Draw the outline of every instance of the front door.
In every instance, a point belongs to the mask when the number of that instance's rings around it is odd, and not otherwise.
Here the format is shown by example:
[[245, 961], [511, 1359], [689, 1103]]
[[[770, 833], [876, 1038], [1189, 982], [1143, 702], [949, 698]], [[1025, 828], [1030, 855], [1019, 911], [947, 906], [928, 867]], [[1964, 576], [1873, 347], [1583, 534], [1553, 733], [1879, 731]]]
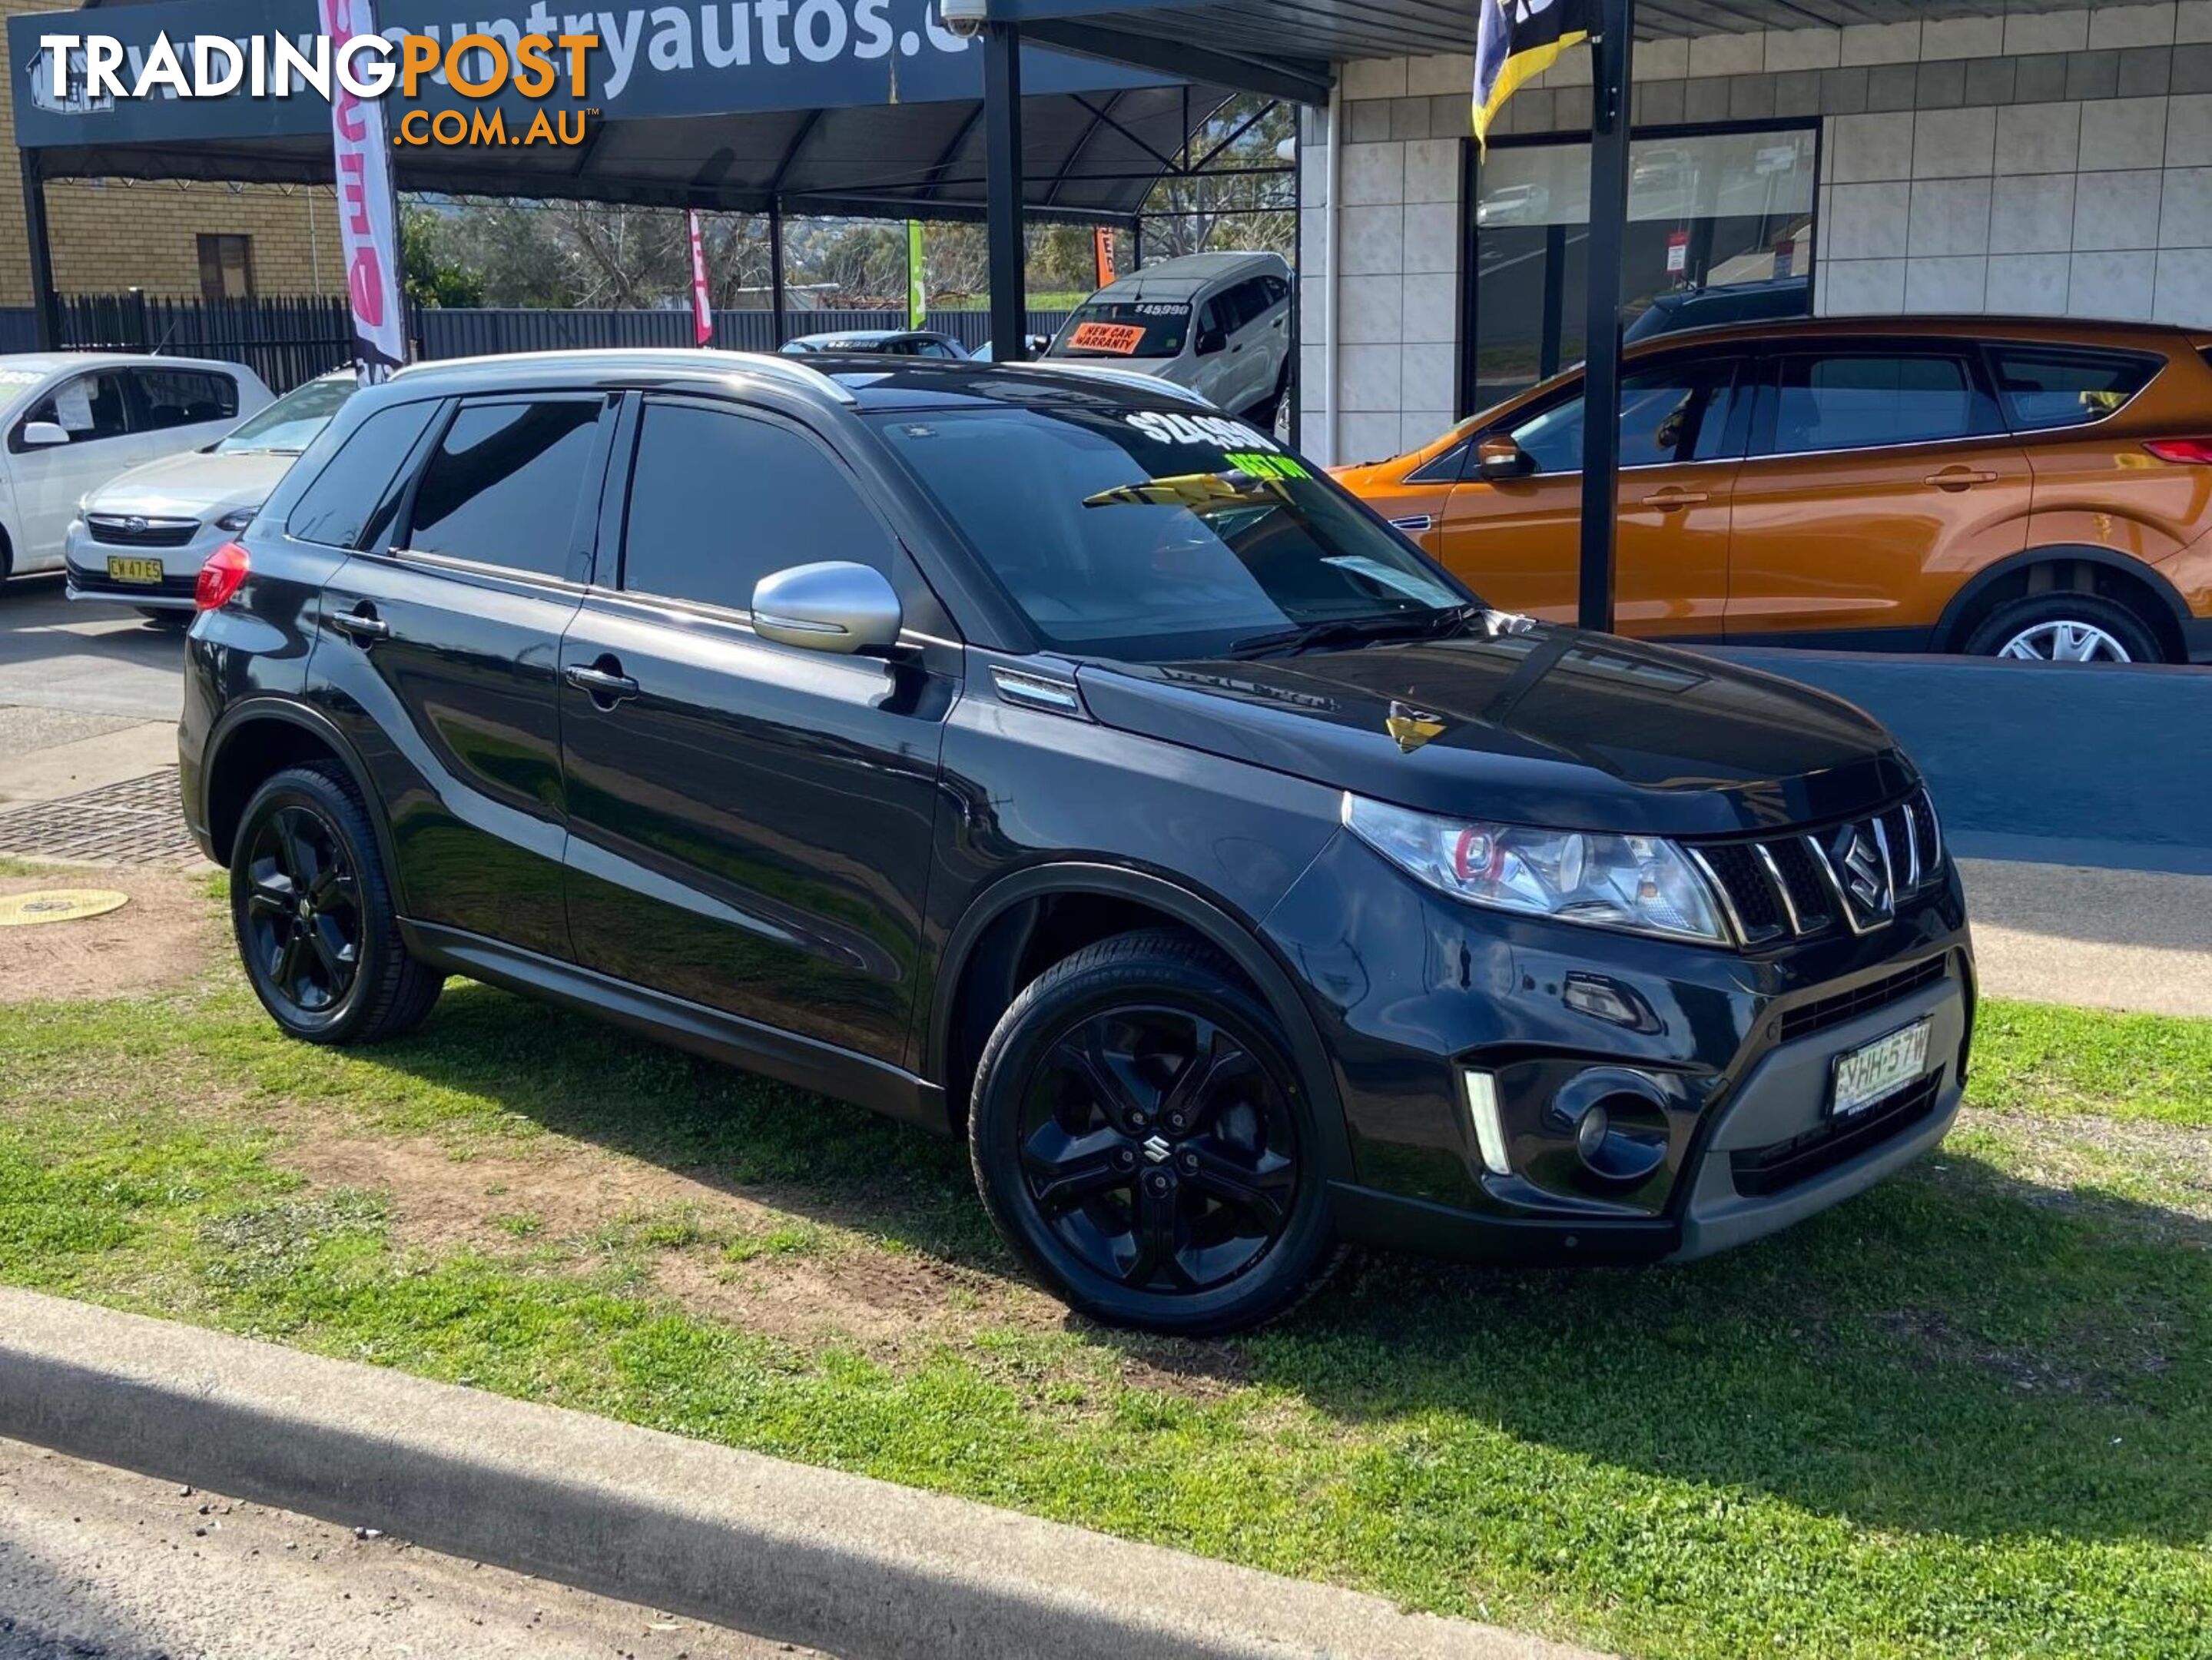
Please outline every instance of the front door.
[[[1734, 359], [1684, 356], [1632, 370], [1623, 380], [1615, 599], [1616, 627], [1623, 635], [1719, 636], [1728, 596], [1730, 502], [1746, 420], [1734, 388], [1740, 366]], [[1523, 476], [1489, 482], [1468, 473], [1452, 489], [1437, 546], [1441, 561], [1492, 605], [1556, 621], [1574, 622], [1577, 612], [1583, 406], [1578, 383], [1536, 410], [1520, 413], [1509, 432], [1534, 469]]]
[[552, 958], [568, 955], [561, 860], [567, 836], [555, 692], [558, 647], [583, 590], [612, 418], [605, 395], [578, 392], [465, 400], [433, 446], [386, 551], [357, 553], [332, 576], [321, 601], [322, 629], [312, 663], [319, 696], [355, 741], [389, 811], [403, 901], [410, 919], [489, 936]]
[[1761, 377], [1749, 454], [1737, 474], [1726, 635], [1735, 642], [1926, 648], [1942, 610], [1967, 570], [2024, 548], [2033, 479], [2025, 455], [2008, 435], [1973, 353], [1932, 342], [1854, 342], [1779, 356]]
[[612, 487], [604, 549], [620, 538], [619, 568], [603, 551], [596, 581], [562, 643], [562, 726], [569, 818], [568, 903], [577, 959], [587, 967], [767, 1025], [898, 1065], [922, 968], [919, 942], [942, 737], [952, 684], [919, 665], [806, 650], [759, 639], [749, 622], [754, 585], [771, 571], [823, 560], [857, 561], [885, 571], [917, 614], [918, 590], [902, 550], [841, 461], [815, 435], [782, 419], [714, 400], [643, 398], [625, 504]]
[[[9, 432], [10, 471], [15, 489], [18, 532], [26, 545], [16, 550], [20, 569], [33, 569], [58, 562], [77, 500], [145, 458], [130, 418], [125, 370], [110, 368], [70, 376], [29, 409]], [[70, 436], [67, 444], [34, 447], [23, 442], [24, 428], [35, 422], [58, 425]]]

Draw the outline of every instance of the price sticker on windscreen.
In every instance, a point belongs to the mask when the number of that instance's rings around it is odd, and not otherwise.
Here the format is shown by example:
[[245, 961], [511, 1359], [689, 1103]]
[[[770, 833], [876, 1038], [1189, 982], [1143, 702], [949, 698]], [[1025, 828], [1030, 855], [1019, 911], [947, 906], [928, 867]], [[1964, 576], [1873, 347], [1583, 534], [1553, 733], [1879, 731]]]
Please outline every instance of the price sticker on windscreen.
[[1115, 324], [1092, 321], [1079, 325], [1069, 341], [1073, 348], [1109, 352], [1119, 355], [1133, 355], [1144, 338], [1145, 330], [1141, 325]]
[[1666, 271], [1670, 274], [1682, 274], [1686, 269], [1689, 234], [1685, 231], [1676, 230], [1668, 234], [1666, 249]]

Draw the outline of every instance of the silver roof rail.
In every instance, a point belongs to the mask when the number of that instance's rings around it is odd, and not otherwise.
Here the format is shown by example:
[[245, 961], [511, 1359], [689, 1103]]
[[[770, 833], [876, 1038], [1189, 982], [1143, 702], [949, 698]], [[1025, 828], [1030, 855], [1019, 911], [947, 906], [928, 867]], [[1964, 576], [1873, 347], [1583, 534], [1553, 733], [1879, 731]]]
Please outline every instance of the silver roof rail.
[[419, 361], [399, 367], [394, 375], [410, 375], [514, 361], [556, 362], [580, 360], [600, 362], [626, 362], [672, 370], [731, 368], [763, 374], [830, 397], [848, 405], [858, 405], [858, 396], [828, 374], [781, 354], [664, 347], [618, 347], [561, 349]]

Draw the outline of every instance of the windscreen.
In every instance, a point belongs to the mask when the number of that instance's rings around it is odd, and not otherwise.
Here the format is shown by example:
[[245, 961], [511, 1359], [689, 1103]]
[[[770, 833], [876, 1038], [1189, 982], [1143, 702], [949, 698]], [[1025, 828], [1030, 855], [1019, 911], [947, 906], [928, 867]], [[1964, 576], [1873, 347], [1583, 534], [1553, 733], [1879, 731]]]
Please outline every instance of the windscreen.
[[1218, 655], [1285, 629], [1329, 623], [1429, 617], [1460, 610], [1472, 598], [1342, 491], [1253, 428], [1228, 417], [1141, 410], [1054, 410], [1032, 408], [884, 415], [873, 421], [890, 448], [950, 518], [1048, 645], [1069, 654], [1149, 663]]
[[214, 447], [217, 453], [299, 453], [307, 447], [343, 403], [357, 390], [357, 382], [350, 379], [318, 379], [295, 389], [234, 429]]
[[1182, 354], [1190, 328], [1191, 306], [1181, 301], [1090, 302], [1077, 309], [1046, 355], [1060, 357], [1172, 358]]

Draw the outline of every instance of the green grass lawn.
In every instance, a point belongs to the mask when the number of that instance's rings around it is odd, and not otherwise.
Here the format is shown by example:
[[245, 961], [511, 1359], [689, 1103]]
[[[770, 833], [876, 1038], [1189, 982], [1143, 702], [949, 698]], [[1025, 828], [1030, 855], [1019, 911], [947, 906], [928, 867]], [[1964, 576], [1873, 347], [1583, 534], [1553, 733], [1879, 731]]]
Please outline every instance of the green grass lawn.
[[[1232, 1342], [1139, 1340], [1066, 1322], [1020, 1286], [979, 1213], [957, 1146], [477, 987], [457, 984], [421, 1035], [386, 1049], [343, 1055], [281, 1041], [226, 970], [181, 993], [140, 1000], [0, 1008], [0, 1278], [943, 1491], [1648, 1657], [2212, 1655], [2212, 1025], [1993, 1004], [1985, 1007], [1970, 1121], [1942, 1151], [1899, 1179], [1776, 1240], [1683, 1268], [1509, 1274], [1376, 1256], [1283, 1325]], [[426, 1231], [410, 1189], [302, 1176], [334, 1145], [411, 1150], [481, 1205], [475, 1233]], [[682, 1172], [702, 1198], [574, 1225], [518, 1195], [532, 1163], [559, 1158], [605, 1183]], [[769, 1289], [848, 1282], [889, 1287], [917, 1339], [804, 1337], [769, 1315]]]

